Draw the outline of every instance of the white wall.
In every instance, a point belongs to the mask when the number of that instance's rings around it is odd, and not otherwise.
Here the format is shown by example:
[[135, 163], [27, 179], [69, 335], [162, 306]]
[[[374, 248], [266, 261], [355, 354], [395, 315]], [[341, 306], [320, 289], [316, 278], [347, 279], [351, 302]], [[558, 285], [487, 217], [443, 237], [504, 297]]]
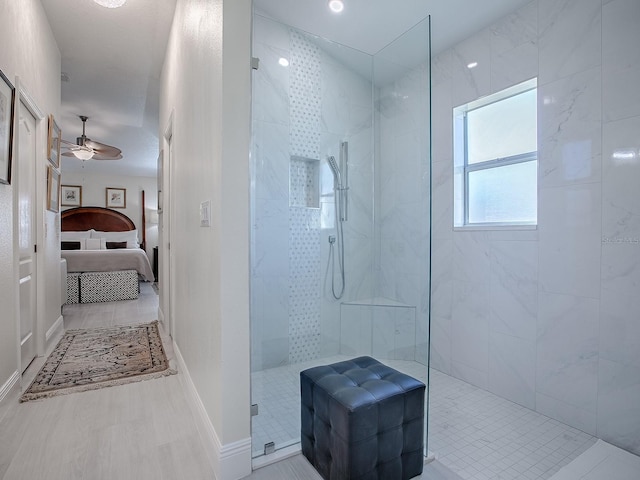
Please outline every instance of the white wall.
[[[16, 75], [20, 77], [21, 82], [42, 112], [57, 114], [60, 108], [60, 54], [39, 0], [23, 0], [19, 2], [3, 1], [0, 5], [0, 48], [0, 68], [15, 86]], [[40, 292], [38, 334], [41, 351], [45, 332], [60, 318], [59, 215], [45, 211], [46, 187], [46, 147], [47, 130], [46, 120], [37, 125], [37, 196], [34, 200], [38, 214], [38, 227], [37, 238], [40, 263], [38, 286]], [[16, 318], [18, 308], [17, 299], [17, 278], [14, 273], [13, 217], [14, 213], [13, 192], [14, 185], [0, 185], [0, 303], [2, 310], [0, 317], [0, 389], [18, 369], [19, 352]]]
[[[126, 215], [134, 222], [138, 230], [139, 241], [142, 241], [141, 225], [142, 209], [142, 190], [145, 194], [146, 224], [146, 250], [151, 262], [153, 258], [153, 247], [158, 245], [158, 224], [151, 224], [152, 215], [157, 209], [157, 177], [136, 177], [132, 176], [93, 174], [87, 175], [76, 173], [67, 173], [63, 172], [61, 178], [61, 185], [74, 185], [82, 187], [82, 206], [89, 206], [106, 207], [106, 188], [126, 188], [126, 208], [117, 210]], [[75, 207], [61, 207], [62, 211]]]
[[[640, 12], [638, 0], [536, 0], [433, 59], [434, 200], [433, 255], [432, 366], [629, 450], [640, 454], [640, 305], [637, 294], [640, 283], [640, 159], [640, 95], [637, 85], [640, 61], [640, 32], [636, 27]], [[452, 231], [453, 197], [452, 108], [536, 76], [538, 80], [538, 144], [539, 162], [538, 229], [534, 231]], [[465, 66], [473, 60], [479, 63], [472, 71]]]
[[[249, 192], [251, 2], [247, 0], [178, 0], [162, 76], [160, 117], [161, 139], [173, 115], [173, 155], [170, 166], [165, 166], [163, 191], [167, 191], [170, 175], [172, 183], [171, 198], [164, 198], [164, 207], [173, 211], [172, 222], [171, 253], [176, 262], [172, 277], [175, 318], [175, 342], [182, 355], [214, 432], [217, 451], [213, 452], [216, 477], [220, 479], [237, 478], [250, 473], [249, 318]], [[201, 202], [211, 200], [211, 228], [200, 227], [199, 210]], [[161, 262], [161, 305], [167, 310], [167, 296], [162, 287], [166, 282], [167, 271]], [[161, 249], [166, 249], [167, 232], [161, 226]]]

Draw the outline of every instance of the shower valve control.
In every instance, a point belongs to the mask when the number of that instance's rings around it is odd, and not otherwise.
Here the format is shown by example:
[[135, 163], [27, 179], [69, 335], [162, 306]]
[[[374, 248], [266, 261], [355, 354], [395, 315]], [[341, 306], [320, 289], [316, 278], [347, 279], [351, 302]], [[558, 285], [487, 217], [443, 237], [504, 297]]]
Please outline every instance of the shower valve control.
[[334, 244], [336, 241], [336, 237], [334, 235], [330, 235], [328, 238], [329, 245], [330, 244]]

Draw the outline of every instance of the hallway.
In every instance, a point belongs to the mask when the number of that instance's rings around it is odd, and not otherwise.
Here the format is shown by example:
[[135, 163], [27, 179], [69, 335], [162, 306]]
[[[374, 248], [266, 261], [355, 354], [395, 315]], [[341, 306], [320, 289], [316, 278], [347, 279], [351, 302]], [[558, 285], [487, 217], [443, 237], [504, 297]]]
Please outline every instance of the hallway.
[[[26, 479], [96, 479], [212, 479], [213, 473], [189, 405], [181, 374], [177, 375], [19, 404], [17, 398], [7, 399], [5, 411], [0, 411], [0, 480]], [[65, 305], [64, 312], [65, 329], [84, 328], [148, 322], [157, 318], [158, 297], [149, 283], [142, 283], [139, 300], [85, 305]], [[24, 388], [32, 380], [46, 358], [38, 357], [26, 371]], [[164, 342], [168, 357], [172, 359], [173, 353]]]

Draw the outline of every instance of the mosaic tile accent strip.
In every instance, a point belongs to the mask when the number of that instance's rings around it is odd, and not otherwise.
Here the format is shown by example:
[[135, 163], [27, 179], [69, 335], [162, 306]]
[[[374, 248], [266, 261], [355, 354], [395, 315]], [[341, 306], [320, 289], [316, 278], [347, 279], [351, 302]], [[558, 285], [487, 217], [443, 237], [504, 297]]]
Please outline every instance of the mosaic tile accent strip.
[[310, 43], [303, 35], [290, 29], [291, 54], [290, 99], [290, 151], [292, 155], [310, 158], [320, 158], [321, 96], [321, 77], [320, 52], [318, 47]]
[[289, 362], [295, 363], [316, 358], [320, 355], [320, 316], [321, 282], [320, 241], [320, 210], [297, 207], [290, 207], [290, 239], [289, 262], [290, 267], [289, 290]]
[[[321, 284], [320, 247], [320, 209], [289, 206], [289, 362], [295, 363], [316, 358], [320, 355], [320, 306]], [[290, 156], [318, 160], [320, 147], [321, 105], [321, 66], [319, 49], [298, 32], [290, 29], [291, 57], [291, 69], [289, 93], [290, 103]], [[310, 170], [313, 163], [304, 160], [291, 163], [290, 205], [303, 205], [308, 206], [312, 196], [318, 196], [311, 184], [317, 173]]]

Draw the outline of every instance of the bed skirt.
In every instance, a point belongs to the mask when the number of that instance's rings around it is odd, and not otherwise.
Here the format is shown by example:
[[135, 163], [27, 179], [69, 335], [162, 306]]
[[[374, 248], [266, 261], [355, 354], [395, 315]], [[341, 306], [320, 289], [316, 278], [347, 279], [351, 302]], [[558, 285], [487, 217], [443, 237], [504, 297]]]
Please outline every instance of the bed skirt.
[[136, 299], [138, 298], [139, 294], [138, 273], [134, 270], [122, 270], [124, 271], [104, 272], [89, 272], [79, 273], [75, 272], [67, 274], [67, 304], [80, 303], [94, 303]]

